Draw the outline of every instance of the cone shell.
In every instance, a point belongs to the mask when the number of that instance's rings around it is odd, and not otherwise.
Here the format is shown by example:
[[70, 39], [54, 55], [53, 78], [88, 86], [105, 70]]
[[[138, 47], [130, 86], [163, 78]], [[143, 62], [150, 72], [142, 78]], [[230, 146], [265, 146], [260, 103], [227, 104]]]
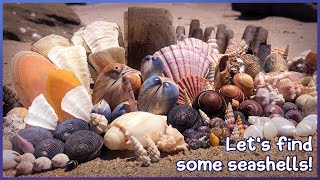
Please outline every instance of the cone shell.
[[61, 46], [66, 47], [71, 46], [71, 44], [68, 39], [65, 38], [61, 36], [53, 34], [46, 36], [42, 38], [32, 45], [31, 50], [40, 54], [47, 58], [48, 58], [48, 54], [51, 49], [57, 46]]
[[60, 123], [61, 122], [67, 119], [72, 117], [71, 115], [65, 112], [61, 109], [61, 102], [66, 93], [78, 86], [82, 85], [72, 72], [66, 70], [60, 69], [58, 70], [52, 71], [48, 76], [47, 84], [46, 85], [46, 96], [47, 100], [52, 107], [55, 111], [58, 117]]
[[234, 84], [241, 89], [245, 96], [245, 97], [249, 97], [252, 93], [253, 92], [254, 84], [253, 78], [249, 75], [245, 73], [239, 73], [235, 75], [233, 79]]
[[183, 78], [178, 82], [179, 90], [179, 95], [178, 104], [185, 104], [184, 95], [183, 91], [185, 89], [188, 96], [192, 102], [193, 102], [196, 96], [204, 90], [207, 80], [204, 78], [197, 76], [188, 76]]
[[31, 104], [35, 97], [42, 93], [45, 94], [45, 88], [48, 75], [50, 73], [56, 69], [50, 62], [49, 60], [37, 53], [29, 51], [22, 51], [17, 54], [13, 57], [11, 64], [11, 73], [14, 87], [16, 91], [18, 97], [25, 108], [29, 108]]
[[238, 87], [234, 85], [226, 85], [222, 87], [219, 91], [219, 93], [220, 93], [225, 96], [228, 100], [234, 99], [240, 102], [241, 103], [244, 99], [244, 95], [241, 89]]

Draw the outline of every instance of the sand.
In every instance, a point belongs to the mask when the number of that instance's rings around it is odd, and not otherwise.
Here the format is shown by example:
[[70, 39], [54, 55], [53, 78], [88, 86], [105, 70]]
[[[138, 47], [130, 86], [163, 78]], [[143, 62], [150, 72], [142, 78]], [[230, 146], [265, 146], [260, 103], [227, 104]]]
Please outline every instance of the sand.
[[[173, 153], [162, 153], [160, 161], [148, 167], [142, 167], [140, 162], [136, 160], [134, 154], [129, 151], [108, 151], [104, 150], [101, 157], [89, 162], [80, 165], [74, 170], [70, 172], [65, 172], [61, 169], [38, 173], [30, 176], [39, 177], [317, 177], [317, 138], [315, 134], [312, 142], [313, 148], [313, 152], [301, 152], [297, 151], [291, 152], [285, 151], [279, 152], [273, 140], [271, 150], [267, 152], [263, 152], [259, 149], [255, 152], [246, 151], [244, 152], [225, 152], [225, 146], [218, 146], [205, 149], [192, 150], [185, 153], [181, 152]], [[83, 6], [76, 5], [71, 7], [77, 13], [81, 20], [85, 25], [98, 20], [111, 21], [118, 23], [123, 30], [123, 16], [128, 7], [161, 7], [169, 10], [173, 16], [173, 26], [181, 25], [185, 26], [188, 35], [189, 24], [192, 19], [199, 19], [201, 24], [201, 28], [212, 26], [222, 23], [226, 24], [228, 28], [234, 31], [235, 38], [241, 38], [245, 27], [250, 24], [268, 29], [269, 33], [268, 41], [273, 48], [290, 46], [289, 57], [293, 57], [303, 51], [309, 49], [313, 51], [317, 51], [317, 23], [308, 23], [281, 17], [270, 17], [254, 20], [239, 18], [240, 13], [231, 10], [231, 5], [222, 3], [216, 4], [148, 4], [90, 4]], [[313, 157], [312, 167], [312, 171], [302, 172], [265, 172], [242, 172], [238, 171], [234, 172], [229, 172], [227, 166], [228, 160], [263, 160], [269, 155], [272, 160], [284, 160], [286, 156], [298, 156], [298, 161], [307, 160], [308, 156]], [[177, 172], [175, 163], [179, 160], [198, 160], [222, 160], [224, 167], [221, 172]], [[9, 67], [11, 59], [17, 52], [24, 50], [30, 50], [31, 44], [11, 41], [3, 41], [3, 83], [12, 87], [10, 76]], [[14, 176], [15, 170], [10, 170], [3, 173], [4, 176]], [[296, 138], [305, 141], [307, 138]]]

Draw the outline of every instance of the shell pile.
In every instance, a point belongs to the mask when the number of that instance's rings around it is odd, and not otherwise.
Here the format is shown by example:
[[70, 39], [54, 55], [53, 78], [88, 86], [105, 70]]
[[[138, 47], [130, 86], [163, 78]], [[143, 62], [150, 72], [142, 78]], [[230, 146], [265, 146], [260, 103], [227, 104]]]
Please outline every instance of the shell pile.
[[[77, 31], [71, 40], [55, 35], [46, 36], [33, 45], [31, 51], [22, 51], [15, 55], [11, 64], [11, 72], [17, 97], [24, 107], [24, 111], [13, 110], [5, 117], [4, 130], [5, 134], [4, 169], [16, 168], [18, 176], [58, 168], [69, 170], [76, 167], [78, 163], [84, 163], [99, 156], [103, 145], [112, 150], [134, 150], [142, 165], [147, 166], [160, 160], [160, 152], [166, 152], [191, 149], [205, 148], [222, 145], [226, 142], [226, 137], [230, 137], [232, 142], [251, 136], [271, 139], [278, 135], [293, 136], [306, 136], [315, 134], [317, 125], [317, 90], [316, 62], [317, 54], [309, 51], [295, 58], [289, 58], [288, 51], [282, 53], [278, 50], [260, 52], [266, 42], [254, 42], [252, 48], [246, 29], [243, 40], [234, 39], [232, 30], [222, 31], [225, 25], [219, 25], [216, 34], [214, 28], [208, 35], [207, 42], [193, 38], [186, 38], [182, 31], [177, 31], [180, 40], [177, 44], [162, 48], [152, 54], [147, 54], [141, 61], [140, 71], [125, 65], [125, 51], [118, 43], [119, 28], [116, 23], [97, 21]], [[92, 64], [99, 77], [93, 82], [89, 69], [88, 64]], [[266, 30], [262, 28], [259, 34], [265, 36]], [[223, 39], [222, 35], [228, 37]]]

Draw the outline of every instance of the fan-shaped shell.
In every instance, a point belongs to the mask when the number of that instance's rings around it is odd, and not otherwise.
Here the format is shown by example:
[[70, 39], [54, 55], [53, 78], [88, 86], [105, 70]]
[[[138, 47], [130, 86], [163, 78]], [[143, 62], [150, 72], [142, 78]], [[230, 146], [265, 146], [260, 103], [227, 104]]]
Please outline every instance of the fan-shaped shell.
[[243, 60], [245, 68], [245, 73], [249, 75], [254, 79], [256, 75], [260, 72], [263, 72], [263, 69], [260, 62], [259, 58], [253, 55], [247, 54], [243, 54], [245, 55], [241, 55], [239, 58]]
[[48, 76], [48, 78], [46, 86], [46, 96], [47, 100], [52, 107], [55, 111], [57, 115], [60, 122], [64, 120], [72, 117], [71, 115], [67, 113], [62, 110], [61, 105], [62, 100], [66, 93], [78, 86], [82, 85], [72, 72], [66, 70], [60, 69], [58, 70], [52, 71]]
[[18, 97], [25, 108], [28, 108], [31, 104], [35, 97], [42, 93], [45, 94], [45, 87], [49, 72], [50, 73], [56, 69], [49, 61], [49, 60], [37, 53], [29, 51], [21, 51], [14, 56], [11, 63], [11, 73], [14, 87], [16, 91]]
[[234, 85], [226, 85], [222, 87], [219, 91], [219, 93], [220, 93], [225, 96], [228, 100], [234, 99], [240, 102], [241, 103], [244, 99], [244, 95], [241, 89], [238, 87]]
[[69, 136], [75, 132], [79, 131], [80, 130], [89, 130], [89, 123], [83, 120], [75, 118], [70, 118], [72, 119], [68, 119], [60, 123], [57, 127], [54, 132], [54, 137], [61, 140], [61, 141], [65, 142]]
[[[42, 141], [46, 139], [48, 139], [53, 138], [53, 134], [49, 131], [46, 129], [39, 127], [35, 126], [33, 127], [29, 127], [18, 132], [18, 136], [19, 135], [23, 138], [31, 143], [34, 147]], [[16, 136], [15, 136], [10, 139], [10, 142], [11, 140], [13, 146], [13, 150], [17, 151], [18, 153], [23, 154], [23, 153], [19, 146], [18, 140]]]
[[245, 73], [240, 73], [236, 74], [233, 78], [233, 80], [234, 84], [242, 90], [245, 96], [245, 97], [249, 97], [252, 94], [254, 86], [254, 82], [251, 76]]
[[188, 96], [192, 102], [198, 94], [202, 92], [204, 90], [207, 80], [204, 78], [197, 76], [187, 76], [183, 78], [177, 83], [179, 87], [179, 95], [178, 104], [185, 104], [184, 95], [184, 89], [185, 89]]
[[239, 110], [245, 114], [247, 116], [262, 116], [263, 114], [263, 110], [259, 103], [255, 102], [257, 101], [250, 100], [247, 100], [243, 101], [240, 105], [240, 106]]
[[139, 111], [143, 111], [161, 115], [167, 115], [168, 111], [174, 106], [176, 105], [178, 98], [178, 87], [171, 79], [163, 77], [156, 76], [152, 76], [145, 80], [140, 89], [137, 103]]
[[68, 39], [65, 38], [61, 36], [53, 34], [46, 36], [42, 38], [35, 43], [31, 46], [31, 50], [40, 54], [47, 58], [48, 58], [48, 54], [51, 49], [57, 46], [61, 46], [66, 47], [71, 46], [71, 44]]
[[53, 158], [56, 154], [63, 153], [64, 149], [64, 144], [61, 140], [54, 138], [50, 138], [52, 139], [47, 139], [42, 141], [38, 144], [35, 146], [35, 150], [34, 154], [36, 158], [41, 157], [48, 157], [49, 159]]
[[123, 87], [123, 78], [124, 76], [130, 81], [135, 97], [137, 97], [142, 83], [141, 80], [139, 71], [131, 68], [123, 64], [113, 63], [105, 67], [103, 71], [99, 75], [95, 84], [93, 92], [93, 103], [95, 104], [102, 99], [105, 99], [110, 106], [112, 110], [118, 105], [123, 102], [128, 100], [125, 89]]
[[196, 109], [200, 109], [204, 112], [211, 118], [215, 117], [219, 117], [223, 118], [225, 114], [225, 112], [227, 108], [227, 103], [224, 97], [219, 93], [212, 90], [207, 90], [209, 91], [205, 91], [199, 94], [195, 99], [192, 106]]
[[76, 132], [69, 136], [65, 143], [65, 152], [68, 157], [72, 160], [76, 160], [81, 163], [81, 162], [85, 162], [93, 159], [97, 157], [100, 153], [103, 143], [103, 138], [98, 134], [92, 131], [86, 130], [81, 130]]

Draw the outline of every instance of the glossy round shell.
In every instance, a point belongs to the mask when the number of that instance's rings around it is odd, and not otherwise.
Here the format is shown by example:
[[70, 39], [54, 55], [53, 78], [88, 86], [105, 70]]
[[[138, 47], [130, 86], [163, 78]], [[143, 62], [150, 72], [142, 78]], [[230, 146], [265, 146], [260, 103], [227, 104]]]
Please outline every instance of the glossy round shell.
[[286, 119], [290, 119], [294, 120], [298, 123], [300, 123], [303, 119], [305, 117], [304, 113], [298, 110], [296, 110], [292, 109], [292, 110], [287, 111], [284, 116]]
[[272, 105], [267, 105], [264, 109], [264, 114], [267, 118], [268, 117], [272, 114], [278, 114], [282, 116], [283, 118], [284, 114], [284, 113], [281, 107], [277, 105], [274, 105], [270, 104]]
[[297, 110], [298, 108], [294, 103], [290, 102], [285, 102], [282, 106], [282, 108], [284, 112], [285, 113], [289, 111], [290, 110]]
[[245, 97], [249, 97], [252, 93], [253, 92], [254, 84], [253, 78], [249, 75], [245, 73], [238, 73], [234, 76], [233, 80], [234, 84], [241, 89], [245, 96]]
[[34, 154], [36, 158], [43, 157], [47, 157], [50, 159], [52, 159], [56, 154], [63, 153], [64, 151], [64, 144], [61, 140], [54, 138], [50, 139], [47, 139], [42, 141], [38, 144], [35, 146], [35, 150]]
[[89, 123], [83, 120], [75, 118], [71, 118], [64, 121], [58, 125], [54, 132], [54, 137], [62, 141], [63, 142], [65, 142], [69, 136], [75, 132], [76, 132], [80, 130], [89, 130]]
[[65, 143], [65, 153], [70, 159], [71, 160], [76, 160], [81, 163], [84, 162], [89, 161], [95, 158], [100, 155], [100, 152], [103, 145], [103, 138], [98, 134], [92, 131], [86, 130], [81, 130], [74, 133], [69, 137]]
[[209, 125], [211, 128], [217, 127], [222, 128], [227, 127], [227, 126], [226, 122], [222, 119], [218, 117], [215, 117], [211, 119]]
[[240, 105], [240, 106], [239, 110], [247, 116], [262, 116], [263, 114], [263, 110], [260, 104], [255, 101], [251, 100], [247, 100], [243, 101]]
[[222, 87], [219, 91], [219, 93], [220, 93], [225, 96], [228, 100], [234, 99], [240, 102], [241, 103], [244, 99], [244, 95], [241, 89], [238, 87], [234, 85], [226, 85]]

